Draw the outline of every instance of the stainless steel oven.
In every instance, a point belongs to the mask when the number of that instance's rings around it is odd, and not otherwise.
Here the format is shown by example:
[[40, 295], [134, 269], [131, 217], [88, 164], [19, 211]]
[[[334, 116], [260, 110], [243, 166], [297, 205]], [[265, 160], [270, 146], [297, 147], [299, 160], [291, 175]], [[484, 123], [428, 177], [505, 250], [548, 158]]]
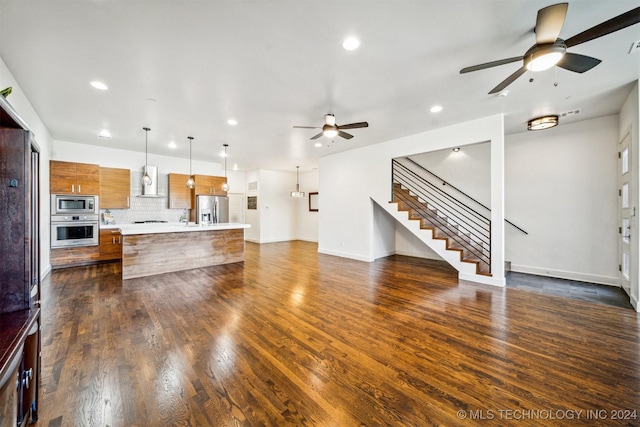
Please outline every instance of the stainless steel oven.
[[99, 214], [99, 209], [98, 196], [94, 195], [85, 196], [69, 195], [63, 195], [55, 194], [51, 196], [51, 215], [70, 215]]
[[85, 246], [94, 246], [99, 244], [99, 227], [98, 214], [93, 215], [52, 215], [51, 220], [51, 248], [59, 248]]

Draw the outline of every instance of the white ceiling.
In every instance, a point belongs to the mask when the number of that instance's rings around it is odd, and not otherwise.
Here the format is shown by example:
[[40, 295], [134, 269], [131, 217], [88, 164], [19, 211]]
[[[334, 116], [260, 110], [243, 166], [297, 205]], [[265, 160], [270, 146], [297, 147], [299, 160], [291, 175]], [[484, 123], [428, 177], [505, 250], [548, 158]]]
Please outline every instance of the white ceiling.
[[[640, 24], [574, 47], [568, 51], [600, 58], [603, 62], [583, 75], [556, 68], [532, 75], [526, 74], [510, 86], [507, 98], [486, 93], [521, 66], [520, 62], [462, 75], [458, 73], [463, 67], [524, 54], [535, 42], [533, 30], [538, 9], [558, 1], [506, 0], [268, 1], [36, 0], [0, 0], [0, 54], [55, 139], [145, 152], [143, 126], [149, 126], [149, 153], [189, 158], [188, 136], [193, 136], [193, 159], [219, 162], [223, 143], [229, 143], [229, 167], [235, 163], [241, 171], [259, 168], [287, 171], [310, 170], [322, 156], [504, 111], [507, 134], [525, 131], [527, 120], [537, 115], [582, 109], [575, 118], [561, 120], [561, 124], [618, 112], [634, 81], [640, 77], [640, 53], [628, 54], [633, 42], [640, 39]], [[640, 5], [638, 0], [572, 0], [560, 38], [567, 38]], [[349, 130], [355, 136], [352, 140], [320, 138], [324, 145], [317, 149], [309, 138], [318, 132], [312, 129], [292, 129], [293, 125], [322, 126], [325, 113], [334, 113], [338, 124], [367, 121], [370, 128]], [[348, 53], [340, 45], [349, 34], [361, 38], [360, 49]], [[110, 90], [101, 92], [88, 85], [93, 79], [105, 82]], [[105, 127], [114, 135], [109, 141], [95, 136]], [[434, 103], [445, 107], [438, 115], [428, 112]], [[225, 121], [234, 117], [239, 125], [231, 127]], [[178, 145], [174, 150], [167, 147], [170, 140]]]

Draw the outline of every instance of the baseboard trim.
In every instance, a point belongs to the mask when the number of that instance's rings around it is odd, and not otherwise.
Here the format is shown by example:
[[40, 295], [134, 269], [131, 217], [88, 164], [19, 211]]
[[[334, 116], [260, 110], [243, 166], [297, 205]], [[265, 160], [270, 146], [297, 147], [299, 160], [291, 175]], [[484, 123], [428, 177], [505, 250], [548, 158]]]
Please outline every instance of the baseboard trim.
[[515, 264], [511, 263], [511, 271], [516, 272], [539, 275], [540, 276], [551, 277], [597, 284], [620, 287], [617, 277], [602, 276], [569, 271], [557, 270]]
[[328, 250], [322, 248], [318, 248], [318, 253], [335, 256], [352, 259], [360, 261], [369, 262], [375, 261], [370, 257], [366, 257], [359, 255], [345, 252]]

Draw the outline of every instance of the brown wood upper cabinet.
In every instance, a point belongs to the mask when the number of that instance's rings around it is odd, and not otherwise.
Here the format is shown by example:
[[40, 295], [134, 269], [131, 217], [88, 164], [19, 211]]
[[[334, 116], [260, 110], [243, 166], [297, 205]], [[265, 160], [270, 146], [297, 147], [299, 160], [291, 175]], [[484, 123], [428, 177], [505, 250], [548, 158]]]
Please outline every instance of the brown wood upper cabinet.
[[100, 169], [99, 165], [50, 160], [50, 193], [55, 194], [77, 194], [98, 195], [100, 191]]
[[99, 204], [100, 209], [126, 209], [130, 207], [130, 169], [125, 169], [100, 167]]
[[169, 176], [169, 209], [192, 209], [191, 198], [191, 189], [185, 185], [190, 175], [182, 174], [177, 174], [171, 173]]
[[222, 190], [222, 186], [226, 181], [225, 177], [214, 176], [200, 175], [195, 175], [195, 181], [196, 185], [194, 191], [194, 195], [217, 195], [226, 196], [227, 192]]

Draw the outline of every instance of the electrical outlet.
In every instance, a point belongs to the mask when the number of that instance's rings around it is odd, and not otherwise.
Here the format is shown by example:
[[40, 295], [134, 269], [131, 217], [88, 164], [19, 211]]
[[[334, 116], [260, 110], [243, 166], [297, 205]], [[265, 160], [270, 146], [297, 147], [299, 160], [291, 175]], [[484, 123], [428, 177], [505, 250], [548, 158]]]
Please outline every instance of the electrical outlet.
[[633, 43], [629, 52], [631, 55], [631, 53], [635, 53], [640, 52], [640, 40], [634, 42]]

